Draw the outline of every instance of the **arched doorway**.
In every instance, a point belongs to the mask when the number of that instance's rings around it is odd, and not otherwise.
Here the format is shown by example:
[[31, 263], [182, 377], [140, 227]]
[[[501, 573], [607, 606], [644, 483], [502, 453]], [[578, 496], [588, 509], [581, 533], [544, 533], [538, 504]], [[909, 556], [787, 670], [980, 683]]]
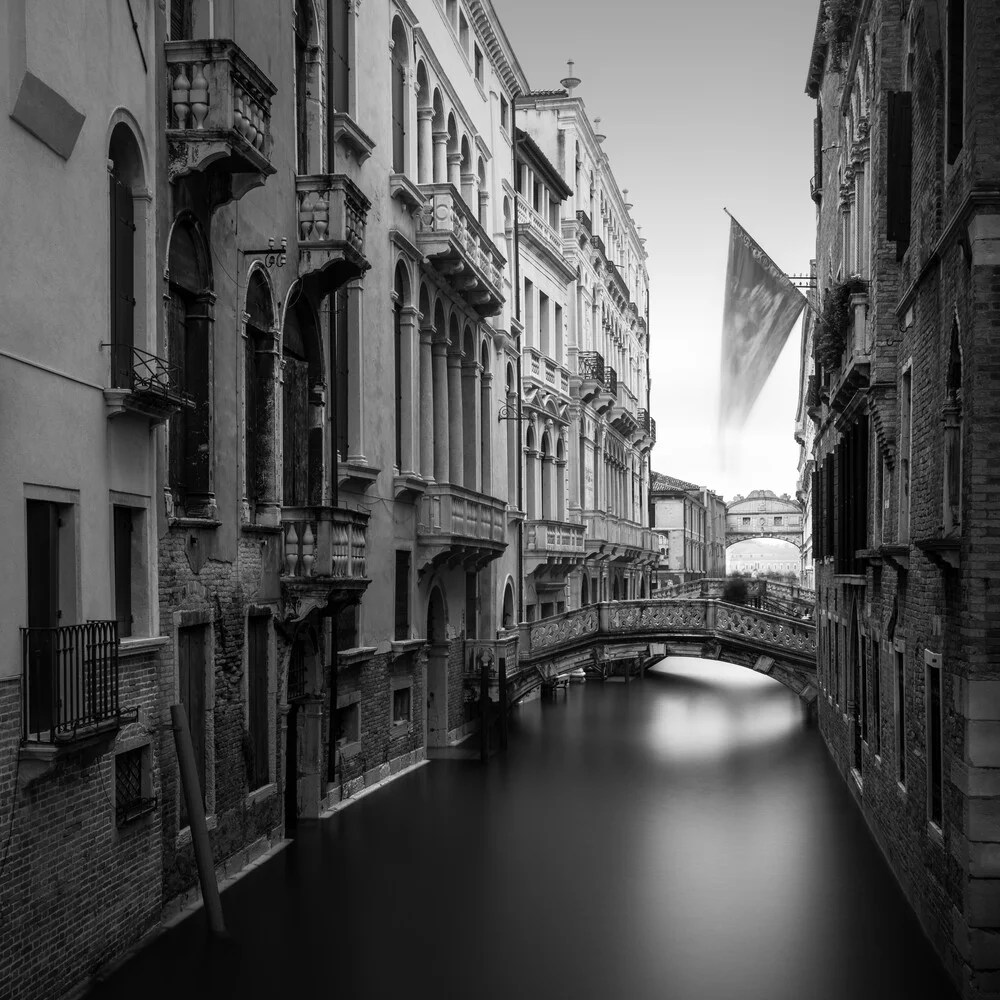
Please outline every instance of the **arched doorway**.
[[426, 634], [429, 649], [428, 653], [426, 686], [427, 696], [425, 723], [425, 746], [430, 747], [442, 747], [448, 744], [448, 680], [447, 673], [449, 645], [446, 636], [446, 609], [440, 588], [434, 587], [428, 600]]
[[285, 506], [302, 507], [318, 500], [322, 470], [315, 461], [311, 463], [309, 455], [320, 456], [323, 448], [314, 440], [322, 437], [322, 426], [312, 413], [316, 402], [312, 397], [311, 387], [320, 381], [322, 369], [315, 312], [301, 291], [286, 309], [282, 343], [283, 381], [282, 396], [283, 484], [282, 501]]
[[514, 614], [514, 593], [511, 581], [509, 579], [505, 588], [502, 612], [502, 622], [504, 630], [514, 627], [515, 623]]

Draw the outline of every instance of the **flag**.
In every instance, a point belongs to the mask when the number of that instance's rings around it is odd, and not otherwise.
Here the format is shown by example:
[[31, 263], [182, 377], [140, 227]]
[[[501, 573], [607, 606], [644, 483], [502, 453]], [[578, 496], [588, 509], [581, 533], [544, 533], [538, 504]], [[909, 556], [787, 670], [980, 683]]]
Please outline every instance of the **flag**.
[[731, 218], [731, 227], [723, 324], [720, 399], [720, 426], [724, 428], [739, 425], [746, 420], [806, 302], [802, 294], [735, 220]]

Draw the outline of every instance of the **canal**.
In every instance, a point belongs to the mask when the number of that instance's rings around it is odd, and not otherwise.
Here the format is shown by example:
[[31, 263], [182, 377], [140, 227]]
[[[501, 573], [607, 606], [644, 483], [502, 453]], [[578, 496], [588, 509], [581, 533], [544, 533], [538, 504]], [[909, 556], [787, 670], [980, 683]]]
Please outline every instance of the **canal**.
[[483, 766], [465, 761], [432, 762], [300, 833], [294, 844], [227, 890], [222, 901], [233, 942], [207, 949], [202, 911], [156, 939], [92, 994], [104, 998], [326, 996], [340, 998], [599, 998], [603, 1000], [854, 1000], [953, 997], [944, 974], [796, 697], [770, 679], [724, 664], [674, 658], [638, 683], [574, 686], [554, 703], [532, 702], [514, 712], [508, 754]]

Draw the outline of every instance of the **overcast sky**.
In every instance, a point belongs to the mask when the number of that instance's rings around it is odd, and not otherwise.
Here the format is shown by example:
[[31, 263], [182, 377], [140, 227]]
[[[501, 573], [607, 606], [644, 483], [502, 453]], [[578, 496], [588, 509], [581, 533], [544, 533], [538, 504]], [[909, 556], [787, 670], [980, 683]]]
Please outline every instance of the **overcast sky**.
[[726, 206], [786, 274], [804, 274], [815, 251], [815, 213], [809, 194], [815, 104], [803, 93], [819, 0], [701, 0], [695, 3], [641, 0], [494, 0], [494, 5], [533, 89], [557, 88], [570, 58], [582, 83], [576, 92], [608, 137], [605, 144], [618, 185], [628, 189], [635, 221], [644, 228], [650, 279], [652, 411], [659, 436], [651, 457], [654, 470], [709, 486], [727, 498], [759, 488], [794, 494], [799, 447], [793, 442], [801, 326], [797, 324], [741, 435], [721, 444], [717, 429], [721, 328], [729, 229]]

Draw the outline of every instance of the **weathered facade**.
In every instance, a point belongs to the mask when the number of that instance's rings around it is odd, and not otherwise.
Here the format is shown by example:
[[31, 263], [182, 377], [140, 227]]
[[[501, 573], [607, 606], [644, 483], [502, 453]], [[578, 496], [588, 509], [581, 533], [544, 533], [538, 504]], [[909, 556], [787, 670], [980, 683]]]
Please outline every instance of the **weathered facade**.
[[815, 431], [811, 492], [819, 632], [820, 726], [826, 742], [927, 934], [965, 997], [1000, 996], [1000, 872], [995, 861], [1000, 834], [995, 818], [998, 766], [997, 602], [991, 591], [1000, 545], [995, 535], [1000, 408], [995, 376], [1000, 359], [995, 316], [1000, 300], [1000, 130], [996, 0], [870, 1], [847, 8], [828, 26], [821, 8], [806, 90], [817, 102], [816, 163], [818, 318], [813, 329], [814, 379], [802, 371]]
[[649, 493], [649, 519], [658, 540], [660, 552], [656, 573], [657, 589], [704, 578], [718, 578], [725, 575], [725, 528], [726, 506], [723, 499], [708, 488], [654, 472]]
[[0, 170], [4, 224], [3, 325], [0, 377], [4, 432], [0, 437], [0, 467], [4, 572], [0, 608], [0, 995], [13, 998], [58, 996], [99, 964], [129, 945], [159, 918], [161, 859], [157, 802], [162, 793], [158, 728], [163, 722], [156, 657], [163, 644], [157, 597], [156, 529], [159, 434], [180, 396], [157, 347], [157, 221], [151, 200], [165, 166], [157, 154], [157, 94], [145, 62], [155, 53], [156, 5], [140, 9], [135, 27], [109, 5], [11, 0], [0, 5], [5, 71], [0, 77]]

